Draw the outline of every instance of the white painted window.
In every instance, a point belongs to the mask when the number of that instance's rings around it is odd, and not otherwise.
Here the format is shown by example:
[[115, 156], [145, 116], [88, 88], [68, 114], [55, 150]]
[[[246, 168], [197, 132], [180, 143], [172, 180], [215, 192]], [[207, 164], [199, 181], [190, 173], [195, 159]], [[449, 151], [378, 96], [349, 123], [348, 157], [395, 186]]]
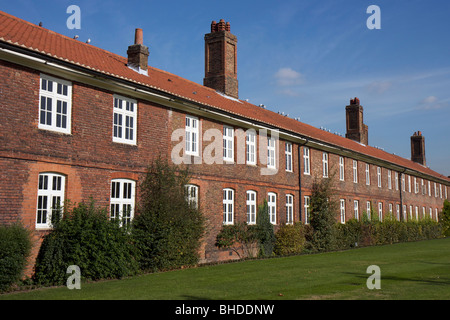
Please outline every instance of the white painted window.
[[412, 219], [413, 215], [413, 207], [411, 204], [409, 207], [410, 219]]
[[234, 218], [234, 190], [229, 188], [225, 188], [224, 190], [223, 188], [223, 224], [226, 225], [233, 224]]
[[344, 176], [345, 172], [344, 165], [344, 157], [340, 156], [339, 159], [339, 175], [340, 181], [344, 181]]
[[396, 214], [397, 220], [400, 220], [400, 205], [398, 204], [396, 204]]
[[135, 200], [135, 188], [136, 184], [135, 181], [126, 179], [113, 179], [111, 182], [110, 214], [112, 220], [118, 219], [121, 225], [129, 226], [134, 216]]
[[135, 100], [116, 95], [114, 95], [113, 122], [113, 142], [123, 143], [135, 145], [136, 143], [136, 134], [137, 112], [137, 101]]
[[49, 130], [67, 134], [71, 134], [71, 122], [72, 88], [71, 82], [55, 78], [47, 75], [41, 74], [40, 82], [39, 101], [39, 123], [38, 127], [41, 129]]
[[256, 192], [254, 191], [247, 191], [246, 193], [246, 197], [247, 217], [247, 224], [252, 225], [256, 224]]
[[286, 167], [286, 171], [291, 172], [293, 171], [293, 167], [292, 152], [292, 143], [286, 142], [285, 145], [285, 155]]
[[378, 186], [380, 189], [382, 185], [381, 178], [381, 168], [379, 167], [377, 167], [377, 174]]
[[305, 220], [305, 224], [309, 224], [310, 222], [310, 196], [304, 196], [304, 204]]
[[225, 126], [223, 128], [223, 159], [226, 161], [234, 161], [234, 131], [233, 127]]
[[442, 186], [443, 185], [439, 184], [439, 191], [440, 197], [442, 200]]
[[421, 189], [422, 195], [425, 195], [426, 193], [424, 181], [425, 180], [421, 179]]
[[51, 221], [52, 215], [60, 209], [64, 202], [65, 182], [65, 178], [63, 175], [52, 173], [43, 173], [39, 174], [38, 187], [37, 208], [36, 221], [36, 229], [44, 229], [52, 227]]
[[366, 209], [367, 217], [370, 221], [371, 217], [371, 203], [372, 202], [368, 201], [366, 203]]
[[304, 169], [304, 174], [310, 175], [310, 151], [309, 147], [303, 147], [303, 151]]
[[406, 191], [406, 187], [405, 176], [404, 174], [401, 174], [402, 187], [402, 191], [404, 192]]
[[429, 211], [429, 218], [432, 219], [432, 209], [430, 206]]
[[286, 195], [286, 224], [293, 224], [293, 211], [294, 205], [293, 200], [294, 202], [294, 196], [290, 194]]
[[199, 155], [199, 122], [198, 118], [191, 116], [187, 115], [185, 121], [185, 130], [186, 149], [185, 151], [186, 155], [190, 155], [197, 156]]
[[392, 214], [393, 210], [392, 212], [393, 207], [392, 203], [389, 203], [388, 208], [390, 214]]
[[411, 193], [411, 176], [408, 176], [408, 192]]
[[415, 219], [418, 220], [419, 218], [418, 214], [419, 216], [419, 211], [418, 206], [415, 206], [415, 217], [416, 215]]
[[394, 172], [394, 176], [395, 190], [399, 190], [399, 185], [398, 172]]
[[328, 154], [327, 152], [323, 152], [322, 162], [323, 166], [323, 177], [326, 178], [328, 177]]
[[186, 197], [186, 201], [193, 207], [197, 209], [198, 207], [198, 192], [199, 188], [198, 186], [189, 184], [185, 186]]
[[414, 191], [416, 195], [419, 191], [419, 186], [417, 182], [417, 178], [415, 176], [414, 179]]
[[345, 223], [345, 199], [340, 199], [340, 221], [341, 223]]
[[379, 217], [379, 221], [382, 221], [383, 215], [383, 204], [384, 203], [380, 202], [378, 204], [378, 211]]
[[388, 189], [392, 189], [391, 173], [391, 170], [388, 170]]
[[353, 160], [353, 181], [354, 183], [358, 183], [358, 165], [356, 160]]
[[438, 193], [437, 186], [436, 182], [434, 182], [435, 197], [438, 197]]
[[366, 164], [365, 174], [366, 176], [366, 185], [370, 185], [370, 168], [369, 164]]
[[359, 220], [359, 202], [358, 200], [354, 200], [354, 218], [358, 220]]
[[276, 167], [275, 162], [276, 164], [275, 155], [276, 157], [275, 146], [275, 139], [271, 137], [268, 137], [267, 154], [267, 167], [270, 168], [274, 168]]
[[276, 200], [276, 194], [271, 192], [269, 192], [268, 195], [268, 205], [270, 222], [273, 224], [276, 224], [277, 207]]
[[428, 194], [431, 198], [431, 183], [432, 182], [428, 181]]
[[256, 135], [255, 130], [251, 129], [246, 131], [246, 163], [252, 165], [256, 165]]
[[404, 205], [403, 206], [402, 214], [403, 220], [406, 220], [407, 211], [407, 207], [408, 206]]

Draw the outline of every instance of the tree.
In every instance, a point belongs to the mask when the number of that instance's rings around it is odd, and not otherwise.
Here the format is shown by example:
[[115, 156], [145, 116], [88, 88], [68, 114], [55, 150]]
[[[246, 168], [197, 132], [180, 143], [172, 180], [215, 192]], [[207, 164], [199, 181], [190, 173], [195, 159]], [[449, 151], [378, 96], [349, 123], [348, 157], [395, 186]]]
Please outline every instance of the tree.
[[443, 233], [446, 237], [450, 236], [450, 202], [446, 199], [444, 202], [442, 211], [440, 212], [439, 216], [439, 220], [441, 223], [443, 227]]
[[333, 197], [333, 180], [331, 177], [326, 179], [315, 180], [312, 185], [311, 206], [311, 213], [310, 224], [313, 230], [311, 239], [309, 240], [312, 250], [317, 251], [326, 251], [333, 250], [336, 245], [336, 219], [337, 205]]
[[256, 231], [256, 235], [259, 245], [260, 256], [265, 256], [263, 257], [271, 256], [273, 253], [274, 247], [276, 240], [272, 223], [270, 222], [269, 211], [267, 200], [264, 200], [263, 204], [258, 207], [258, 212], [256, 222], [257, 226]]
[[141, 269], [151, 271], [172, 269], [188, 265], [195, 265], [198, 261], [198, 252], [200, 245], [200, 240], [204, 232], [204, 217], [198, 209], [187, 201], [185, 191], [186, 185], [189, 184], [190, 176], [188, 170], [171, 164], [167, 160], [159, 158], [150, 164], [144, 179], [140, 185], [140, 201], [137, 207], [137, 214], [132, 224], [132, 231], [135, 244], [139, 252], [138, 258]]

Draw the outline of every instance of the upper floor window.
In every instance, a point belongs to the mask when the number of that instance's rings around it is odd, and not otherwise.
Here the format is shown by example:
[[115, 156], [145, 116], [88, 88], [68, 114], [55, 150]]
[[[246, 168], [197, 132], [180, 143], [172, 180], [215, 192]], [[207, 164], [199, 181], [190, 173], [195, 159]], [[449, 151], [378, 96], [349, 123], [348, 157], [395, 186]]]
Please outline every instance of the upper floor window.
[[382, 188], [381, 187], [382, 185], [381, 176], [381, 168], [379, 167], [377, 167], [377, 173], [378, 187]]
[[256, 224], [256, 192], [254, 191], [247, 191], [246, 196], [247, 216], [247, 224], [251, 225]]
[[225, 188], [227, 189], [223, 189], [223, 224], [225, 225], [229, 224], [233, 224], [234, 218], [234, 190], [229, 188]]
[[223, 159], [226, 161], [234, 161], [234, 130], [233, 128], [228, 126], [224, 126], [223, 131]]
[[323, 152], [322, 165], [323, 163], [323, 177], [328, 177], [328, 154], [327, 152]]
[[303, 151], [304, 167], [304, 174], [310, 174], [310, 152], [309, 147], [303, 147]]
[[247, 164], [256, 165], [256, 135], [255, 130], [251, 129], [246, 131], [246, 162]]
[[411, 193], [411, 176], [408, 176], [408, 192]]
[[394, 172], [394, 176], [395, 190], [399, 190], [399, 185], [398, 172]]
[[340, 181], [344, 181], [344, 157], [340, 156], [339, 159], [339, 175]]
[[388, 170], [388, 189], [392, 189], [391, 173], [391, 170]]
[[287, 195], [286, 196], [286, 224], [293, 224], [293, 197], [294, 199], [293, 195], [289, 194]]
[[69, 134], [71, 133], [71, 110], [72, 90], [72, 86], [71, 82], [65, 81], [42, 74], [41, 77], [39, 108], [40, 111], [39, 116], [39, 128]]
[[126, 179], [113, 179], [111, 182], [111, 188], [110, 211], [110, 218], [113, 220], [118, 219], [121, 225], [129, 226], [134, 216], [135, 198], [135, 188], [136, 184], [135, 181]]
[[292, 143], [286, 142], [285, 145], [285, 155], [286, 167], [286, 171], [291, 172], [293, 171], [292, 160]]
[[136, 145], [136, 141], [137, 105], [137, 101], [116, 95], [114, 97], [113, 127], [113, 142], [123, 143]]
[[355, 160], [353, 160], [353, 181], [354, 183], [358, 183], [358, 168], [357, 161]]
[[199, 122], [198, 118], [191, 116], [186, 116], [185, 123], [185, 127], [186, 149], [185, 151], [186, 155], [191, 155], [198, 156], [199, 154]]
[[268, 151], [267, 166], [270, 168], [274, 168], [276, 167], [275, 162], [275, 155], [276, 157], [275, 148], [275, 139], [270, 137], [268, 137]]
[[39, 175], [38, 188], [37, 210], [36, 221], [36, 228], [50, 228], [52, 215], [56, 213], [62, 206], [64, 201], [65, 179], [63, 175], [52, 173], [43, 173]]
[[419, 186], [417, 182], [417, 178], [415, 176], [414, 178], [414, 188], [416, 195], [419, 191]]
[[366, 178], [366, 185], [370, 185], [370, 168], [369, 164], [366, 164], [365, 174]]
[[270, 222], [273, 224], [276, 224], [276, 216], [277, 212], [276, 207], [277, 209], [276, 200], [276, 195], [275, 193], [269, 192], [268, 195], [268, 205]]
[[431, 198], [431, 183], [432, 182], [428, 181], [428, 194]]

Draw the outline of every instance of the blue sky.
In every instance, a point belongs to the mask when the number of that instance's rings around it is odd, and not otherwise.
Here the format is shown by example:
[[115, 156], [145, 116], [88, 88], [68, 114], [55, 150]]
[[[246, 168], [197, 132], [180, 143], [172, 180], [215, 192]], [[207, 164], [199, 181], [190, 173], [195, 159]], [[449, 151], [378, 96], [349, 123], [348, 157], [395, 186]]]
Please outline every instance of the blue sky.
[[[141, 27], [144, 31], [144, 42], [150, 49], [149, 64], [201, 84], [204, 76], [204, 34], [209, 32], [211, 21], [223, 19], [231, 23], [231, 32], [238, 37], [238, 74], [240, 99], [247, 99], [256, 105], [263, 104], [269, 109], [286, 113], [316, 127], [322, 127], [345, 135], [345, 107], [354, 96], [358, 97], [364, 108], [364, 122], [369, 126], [369, 144], [410, 159], [410, 135], [419, 130], [425, 135], [427, 164], [432, 170], [450, 176], [450, 19], [450, 0], [412, 0], [408, 1], [376, 0], [289, 0], [273, 1], [264, 0], [192, 1], [111, 1], [89, 0], [78, 1], [22, 0], [8, 1], [0, 0], [0, 10], [37, 24], [42, 21], [44, 27], [71, 37], [78, 35], [81, 42], [91, 38], [91, 44], [126, 57], [127, 47], [134, 42], [134, 30]], [[65, 12], [69, 5], [78, 5], [81, 10], [81, 29], [68, 30], [66, 22], [70, 15]], [[368, 30], [366, 22], [371, 15], [365, 12], [370, 5], [378, 5], [381, 13], [381, 29]]]

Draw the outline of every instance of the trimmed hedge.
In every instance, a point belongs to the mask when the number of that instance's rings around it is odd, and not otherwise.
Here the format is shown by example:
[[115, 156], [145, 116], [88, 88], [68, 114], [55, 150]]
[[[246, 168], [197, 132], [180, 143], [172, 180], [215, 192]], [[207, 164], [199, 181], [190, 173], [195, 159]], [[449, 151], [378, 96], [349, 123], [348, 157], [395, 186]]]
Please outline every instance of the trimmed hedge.
[[0, 225], [0, 291], [6, 291], [14, 284], [21, 280], [27, 263], [27, 259], [31, 251], [32, 244], [30, 231], [26, 229], [21, 223], [16, 223], [9, 226]]

